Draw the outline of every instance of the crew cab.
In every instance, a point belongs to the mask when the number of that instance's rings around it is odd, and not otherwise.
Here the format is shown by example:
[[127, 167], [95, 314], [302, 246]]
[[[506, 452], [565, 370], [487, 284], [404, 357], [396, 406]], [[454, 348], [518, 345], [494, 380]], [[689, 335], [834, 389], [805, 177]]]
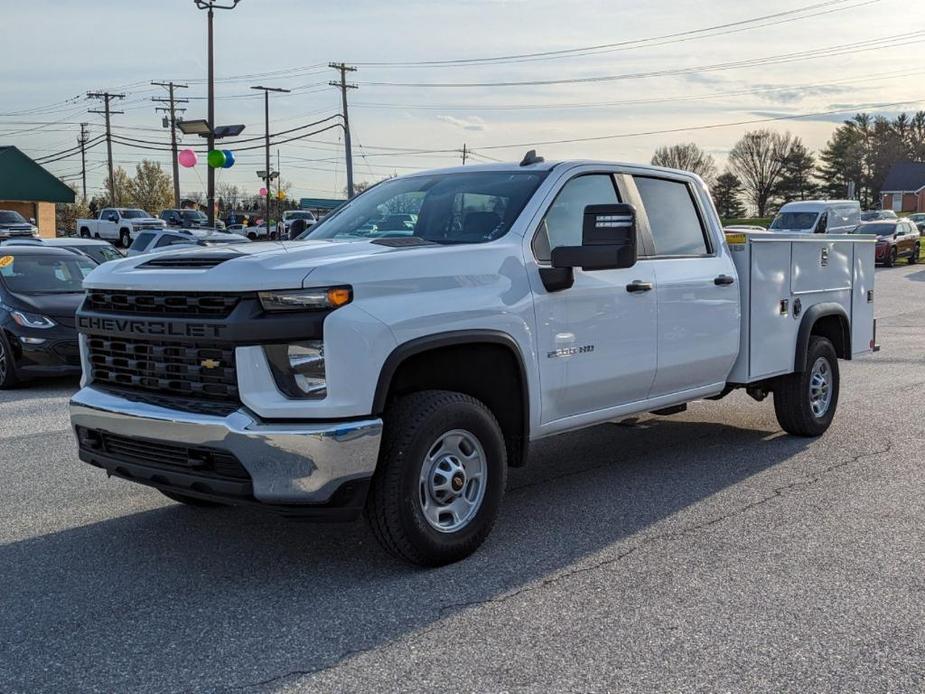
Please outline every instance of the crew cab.
[[[84, 368], [82, 388], [69, 404], [81, 459], [117, 477], [154, 487], [172, 499], [189, 504], [257, 504], [285, 515], [353, 519], [364, 510], [375, 535], [387, 550], [415, 564], [442, 565], [474, 552], [490, 532], [503, 498], [508, 468], [528, 464], [531, 441], [643, 413], [674, 414], [696, 399], [719, 399], [738, 388], [759, 400], [772, 396], [780, 427], [796, 436], [820, 436], [830, 427], [840, 396], [839, 360], [874, 351], [874, 237], [740, 232], [726, 236], [703, 181], [694, 174], [652, 167], [588, 161], [548, 163], [531, 152], [518, 164], [481, 165], [418, 173], [384, 181], [353, 199], [315, 226], [306, 240], [164, 253], [106, 264], [86, 278], [87, 299], [77, 314]], [[373, 222], [390, 213], [415, 215], [413, 225], [383, 230]]]
[[10, 210], [0, 210], [0, 241], [9, 239], [20, 238], [35, 238], [38, 234], [38, 230], [34, 223], [34, 220], [26, 220], [20, 213]]
[[130, 208], [105, 208], [100, 211], [98, 219], [78, 219], [76, 225], [79, 235], [85, 238], [96, 238], [118, 243], [124, 248], [128, 248], [134, 239], [140, 231], [151, 229], [162, 229], [166, 227], [166, 222], [155, 218], [143, 210]]

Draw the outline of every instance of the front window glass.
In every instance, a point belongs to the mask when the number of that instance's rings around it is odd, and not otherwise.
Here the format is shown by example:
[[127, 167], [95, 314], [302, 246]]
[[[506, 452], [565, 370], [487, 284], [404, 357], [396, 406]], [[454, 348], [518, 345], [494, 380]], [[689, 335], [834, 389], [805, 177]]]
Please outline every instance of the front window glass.
[[370, 189], [299, 237], [314, 240], [329, 239], [343, 241], [392, 237], [413, 236], [441, 244], [483, 243], [500, 238], [507, 232], [547, 173], [475, 172], [467, 173], [416, 176], [384, 182]]
[[106, 246], [96, 246], [83, 249], [87, 253], [101, 262], [120, 259], [123, 257], [118, 251], [113, 248]]
[[9, 224], [23, 224], [27, 222], [19, 213], [14, 211], [0, 210], [0, 223]]
[[897, 225], [889, 223], [865, 223], [857, 227], [854, 231], [854, 233], [861, 234], [875, 234], [879, 236], [886, 236], [891, 235], [896, 231]]
[[802, 230], [810, 230], [814, 228], [819, 215], [815, 212], [785, 212], [778, 214], [773, 221], [770, 228], [777, 230], [789, 230], [793, 229]]
[[82, 281], [96, 266], [91, 260], [76, 256], [64, 258], [56, 256], [24, 255], [15, 255], [12, 262], [6, 261], [0, 269], [0, 276], [3, 282], [11, 292], [30, 294], [50, 294], [83, 292]]
[[155, 234], [150, 232], [145, 232], [138, 235], [131, 246], [131, 250], [139, 251], [145, 249], [151, 241]]
[[547, 212], [533, 241], [534, 254], [539, 261], [549, 261], [552, 249], [562, 246], [582, 246], [584, 210], [589, 205], [615, 204], [619, 202], [612, 177], [607, 174], [593, 174], [576, 177], [566, 183]]

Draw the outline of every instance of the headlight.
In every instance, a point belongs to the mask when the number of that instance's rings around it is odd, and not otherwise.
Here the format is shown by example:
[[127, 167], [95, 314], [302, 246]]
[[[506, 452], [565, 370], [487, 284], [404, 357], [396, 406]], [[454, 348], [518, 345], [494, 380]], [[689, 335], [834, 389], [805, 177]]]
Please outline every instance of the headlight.
[[277, 386], [287, 397], [301, 399], [322, 399], [326, 397], [326, 379], [323, 341], [316, 340], [286, 345], [266, 345], [264, 349]]
[[12, 311], [11, 315], [16, 323], [21, 326], [30, 328], [47, 329], [51, 328], [55, 326], [55, 322], [46, 316], [39, 314], [35, 314], [18, 311]]
[[326, 288], [271, 291], [271, 292], [259, 292], [259, 298], [264, 310], [272, 312], [289, 311], [320, 310], [337, 308], [352, 302], [352, 289], [348, 287], [331, 287]]

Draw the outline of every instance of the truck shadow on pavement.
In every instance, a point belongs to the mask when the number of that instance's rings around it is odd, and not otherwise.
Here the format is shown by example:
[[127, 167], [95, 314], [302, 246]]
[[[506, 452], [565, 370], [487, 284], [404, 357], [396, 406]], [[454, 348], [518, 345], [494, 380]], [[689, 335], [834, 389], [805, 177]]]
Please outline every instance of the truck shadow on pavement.
[[807, 441], [770, 432], [747, 430], [716, 423], [647, 419], [634, 426], [605, 425], [536, 444], [529, 468], [513, 471], [501, 516], [487, 544], [469, 560], [433, 571], [407, 567], [382, 553], [363, 524], [329, 525], [293, 523], [254, 511], [206, 510], [170, 505], [0, 547], [0, 680], [8, 690], [178, 691], [276, 684], [289, 675], [322, 671], [356, 654], [430, 627], [473, 605], [493, 602], [553, 581], [582, 565], [617, 561], [639, 543], [725, 517], [731, 506], [746, 507], [768, 490], [737, 491], [732, 503], [711, 497], [800, 453]]

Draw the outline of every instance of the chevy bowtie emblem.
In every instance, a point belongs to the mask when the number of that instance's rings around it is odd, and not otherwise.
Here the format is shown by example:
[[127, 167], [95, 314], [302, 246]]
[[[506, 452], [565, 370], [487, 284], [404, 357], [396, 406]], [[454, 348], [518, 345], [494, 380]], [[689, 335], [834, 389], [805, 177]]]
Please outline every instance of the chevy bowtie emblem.
[[221, 366], [221, 362], [211, 359], [206, 359], [200, 362], [202, 368], [211, 369]]

